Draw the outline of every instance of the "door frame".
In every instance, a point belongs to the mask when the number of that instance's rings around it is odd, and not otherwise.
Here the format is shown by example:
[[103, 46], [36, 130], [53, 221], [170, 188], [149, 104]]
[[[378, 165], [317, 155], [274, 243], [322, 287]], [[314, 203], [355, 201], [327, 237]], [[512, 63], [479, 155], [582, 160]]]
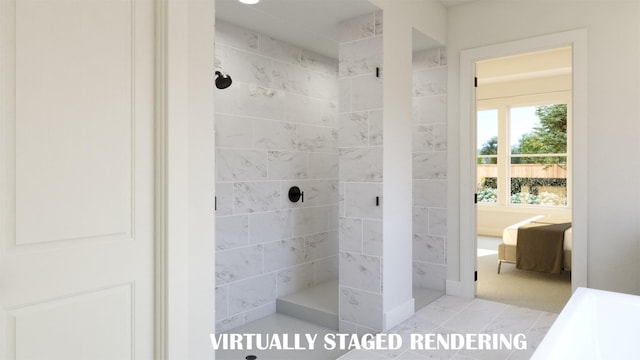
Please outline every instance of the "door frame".
[[[454, 229], [459, 235], [460, 242], [459, 281], [447, 281], [447, 293], [470, 298], [475, 297], [476, 285], [474, 277], [477, 266], [476, 247], [476, 207], [472, 200], [476, 190], [476, 180], [475, 119], [476, 103], [474, 87], [475, 63], [482, 60], [562, 47], [571, 46], [573, 50], [572, 80], [573, 126], [568, 130], [572, 133], [573, 145], [571, 150], [573, 162], [572, 175], [573, 200], [572, 208], [573, 234], [574, 238], [572, 256], [572, 292], [579, 287], [587, 287], [587, 255], [588, 245], [587, 222], [587, 154], [588, 148], [587, 129], [588, 125], [587, 78], [587, 29], [579, 29], [558, 33], [460, 51], [460, 98], [459, 109], [460, 113], [459, 142], [460, 146], [459, 169], [459, 229]], [[451, 228], [448, 235], [453, 239], [454, 232]]]
[[213, 80], [215, 1], [185, 0], [155, 1], [156, 90], [155, 209], [155, 358], [163, 360], [198, 359], [212, 359], [215, 355], [208, 335], [215, 332], [214, 304], [215, 298], [215, 216], [214, 212], [215, 182], [215, 148], [213, 114], [214, 85]]

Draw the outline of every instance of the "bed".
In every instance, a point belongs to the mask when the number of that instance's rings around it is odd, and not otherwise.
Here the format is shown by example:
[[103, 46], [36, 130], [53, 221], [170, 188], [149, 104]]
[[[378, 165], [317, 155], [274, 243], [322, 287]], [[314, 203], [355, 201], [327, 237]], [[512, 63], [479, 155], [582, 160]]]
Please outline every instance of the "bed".
[[[501, 270], [501, 266], [503, 262], [515, 264], [517, 259], [517, 245], [518, 229], [523, 226], [540, 220], [544, 218], [549, 219], [550, 217], [543, 215], [538, 215], [533, 217], [512, 225], [503, 230], [503, 243], [499, 245], [498, 252], [498, 275]], [[571, 270], [572, 238], [572, 228], [570, 227], [564, 232], [563, 253], [563, 266], [564, 270], [569, 271]], [[560, 222], [567, 222], [566, 218], [555, 217], [553, 220]]]

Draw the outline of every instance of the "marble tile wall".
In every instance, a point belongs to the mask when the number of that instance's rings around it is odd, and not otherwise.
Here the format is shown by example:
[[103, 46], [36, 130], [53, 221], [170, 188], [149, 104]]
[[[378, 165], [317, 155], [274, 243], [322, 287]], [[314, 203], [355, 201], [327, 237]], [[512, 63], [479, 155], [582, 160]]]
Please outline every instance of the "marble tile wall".
[[382, 78], [376, 77], [376, 68], [382, 69], [382, 12], [376, 12], [345, 21], [340, 26], [341, 40], [339, 50], [339, 115], [338, 119], [339, 181], [339, 306], [340, 312], [339, 326], [341, 332], [376, 333], [382, 330], [382, 198], [376, 207], [376, 197], [382, 197], [382, 169]]
[[446, 216], [447, 190], [446, 94], [447, 96], [446, 79], [447, 65], [445, 47], [413, 53], [413, 116], [414, 126], [413, 149], [413, 284], [417, 287], [444, 291], [446, 278], [446, 236], [447, 220]]
[[[338, 277], [338, 145], [337, 141], [339, 84], [338, 79], [338, 61], [226, 22], [216, 21], [216, 67], [233, 77], [232, 87], [216, 91], [215, 105], [217, 218], [216, 223], [216, 331], [225, 331], [275, 312], [275, 298]], [[296, 185], [304, 192], [304, 202], [291, 203], [288, 198], [289, 187]]]

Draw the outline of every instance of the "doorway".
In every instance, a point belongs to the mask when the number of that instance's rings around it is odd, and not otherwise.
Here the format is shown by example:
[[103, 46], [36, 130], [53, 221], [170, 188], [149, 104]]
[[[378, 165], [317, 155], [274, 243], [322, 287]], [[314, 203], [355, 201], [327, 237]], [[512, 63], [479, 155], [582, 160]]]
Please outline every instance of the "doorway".
[[[571, 296], [571, 252], [572, 248], [571, 207], [572, 194], [571, 183], [571, 119], [572, 47], [550, 49], [483, 60], [475, 63], [477, 81], [475, 126], [476, 130], [477, 238], [477, 259], [478, 273], [477, 296], [486, 299], [558, 313]], [[544, 226], [542, 222], [553, 222], [557, 230], [555, 253], [539, 258], [521, 250], [528, 244], [517, 247], [519, 232], [531, 227]], [[515, 265], [517, 250], [520, 256], [532, 255], [530, 271], [522, 270], [522, 264]], [[552, 258], [567, 261], [551, 271], [545, 264]], [[550, 238], [543, 237], [535, 245]], [[551, 250], [547, 245], [540, 249]]]
[[475, 279], [477, 267], [477, 210], [473, 201], [466, 201], [473, 198], [477, 188], [476, 167], [477, 163], [476, 136], [475, 120], [476, 116], [476, 94], [474, 90], [475, 64], [484, 60], [565, 47], [571, 47], [572, 59], [571, 98], [574, 122], [567, 130], [572, 141], [569, 147], [573, 155], [571, 173], [572, 182], [569, 187], [572, 192], [572, 205], [570, 213], [573, 224], [572, 278], [571, 285], [573, 291], [579, 286], [586, 286], [587, 282], [586, 252], [587, 248], [586, 221], [586, 149], [587, 145], [586, 128], [587, 111], [586, 92], [586, 32], [582, 29], [462, 51], [460, 59], [460, 125], [459, 129], [460, 149], [459, 163], [460, 177], [460, 202], [453, 207], [459, 207], [460, 219], [459, 234], [460, 242], [459, 283], [450, 280], [447, 285], [447, 293], [468, 297], [475, 297], [477, 286]]

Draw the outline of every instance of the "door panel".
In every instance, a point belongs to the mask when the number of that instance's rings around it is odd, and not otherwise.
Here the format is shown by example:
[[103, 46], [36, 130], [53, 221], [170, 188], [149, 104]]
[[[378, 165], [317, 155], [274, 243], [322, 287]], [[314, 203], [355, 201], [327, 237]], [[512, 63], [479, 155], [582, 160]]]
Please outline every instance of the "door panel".
[[0, 202], [0, 358], [16, 359], [151, 359], [153, 355], [153, 268], [154, 252], [153, 215], [154, 169], [153, 165], [154, 107], [154, 8], [151, 0], [111, 0], [89, 1], [48, 0], [2, 1], [0, 8], [0, 96]]

